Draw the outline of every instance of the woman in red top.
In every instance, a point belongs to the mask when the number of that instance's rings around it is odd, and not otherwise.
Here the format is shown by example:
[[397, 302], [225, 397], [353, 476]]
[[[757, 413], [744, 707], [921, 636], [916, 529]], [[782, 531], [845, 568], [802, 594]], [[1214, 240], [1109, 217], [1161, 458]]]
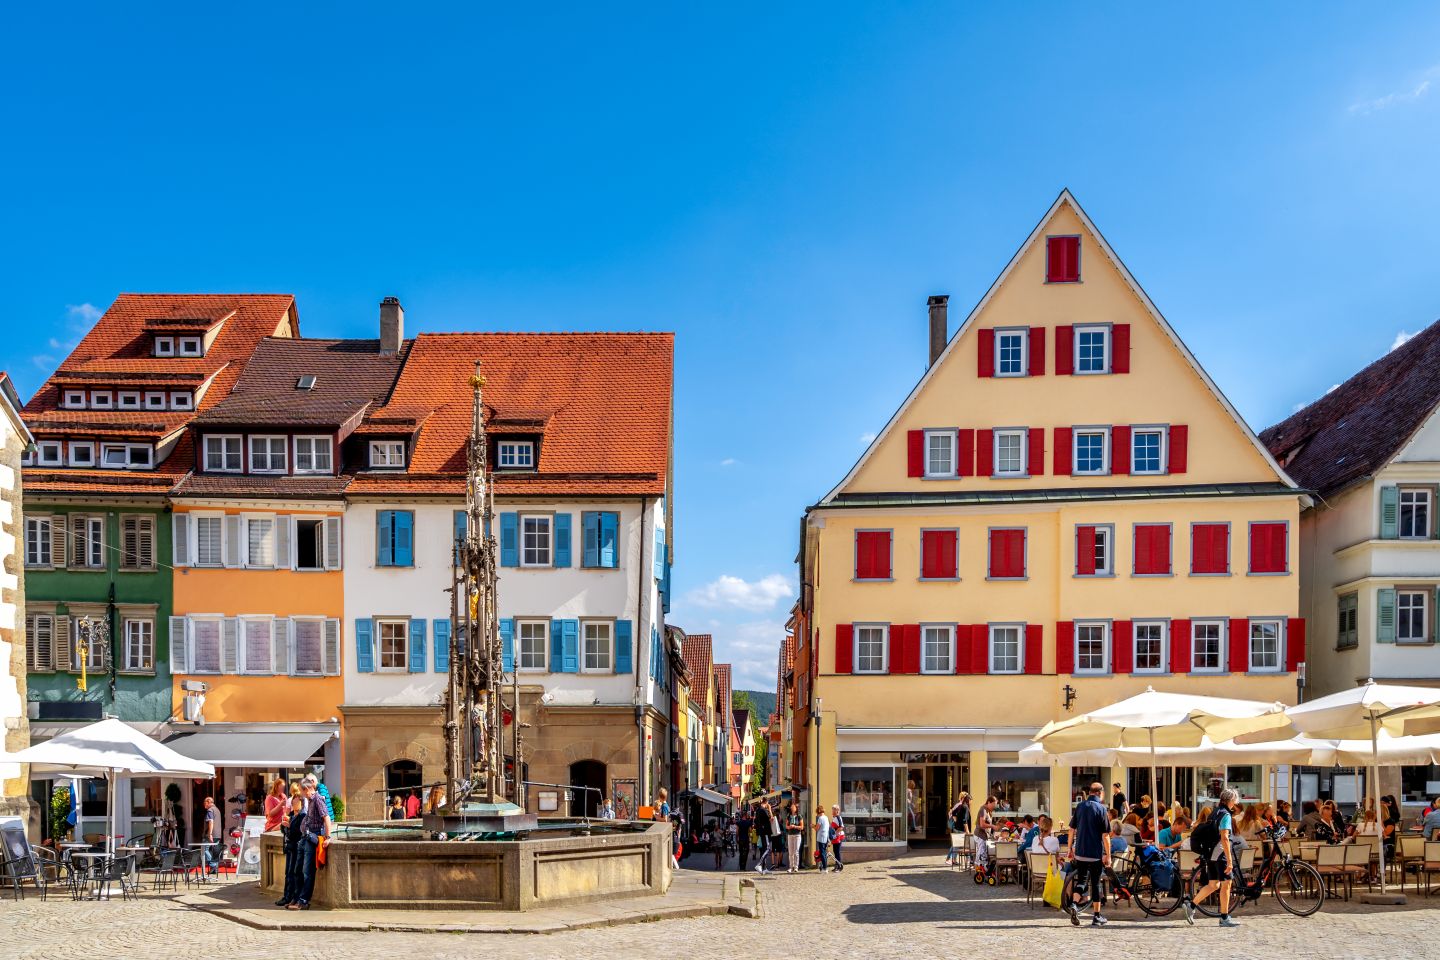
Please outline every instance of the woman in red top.
[[287, 793], [285, 781], [277, 778], [273, 783], [270, 791], [265, 800], [265, 820], [264, 831], [268, 832], [280, 828], [285, 819], [285, 815], [290, 803], [290, 799]]

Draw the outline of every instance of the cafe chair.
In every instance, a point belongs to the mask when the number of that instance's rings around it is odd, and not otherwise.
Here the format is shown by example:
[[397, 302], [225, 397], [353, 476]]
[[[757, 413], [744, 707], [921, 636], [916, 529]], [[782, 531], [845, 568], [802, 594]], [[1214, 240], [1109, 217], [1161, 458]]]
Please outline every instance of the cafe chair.
[[32, 883], [40, 893], [42, 901], [47, 900], [48, 886], [45, 872], [34, 854], [30, 853], [25, 856], [6, 859], [0, 867], [0, 876], [4, 883], [11, 886], [14, 900], [24, 900], [24, 884]]
[[951, 846], [956, 850], [955, 862], [951, 865], [958, 869], [968, 869], [970, 865], [972, 849], [972, 842], [968, 834], [963, 832], [951, 832], [950, 837]]
[[1027, 851], [1027, 872], [1025, 885], [1027, 905], [1033, 907], [1038, 894], [1042, 895], [1049, 870], [1057, 869], [1054, 856], [1043, 852]]
[[1424, 861], [1425, 841], [1424, 837], [1420, 835], [1402, 835], [1399, 839], [1395, 860], [1395, 866], [1399, 873], [1402, 890], [1407, 873], [1415, 873], [1417, 890], [1419, 889], [1421, 869]]
[[150, 874], [153, 878], [153, 884], [156, 891], [162, 890], [168, 882], [172, 890], [178, 888], [179, 876], [177, 867], [180, 851], [173, 849], [165, 849], [160, 851], [158, 859], [151, 865], [142, 869], [141, 873]]
[[1373, 887], [1371, 860], [1371, 845], [1364, 843], [1346, 844], [1341, 848], [1344, 852], [1344, 870], [1346, 874], [1347, 884], [1352, 888], [1357, 881], [1365, 882], [1368, 887]]
[[1419, 868], [1423, 871], [1427, 898], [1434, 893], [1435, 889], [1432, 885], [1431, 878], [1436, 874], [1440, 874], [1440, 841], [1426, 841], [1424, 845], [1423, 860]]
[[1008, 875], [1014, 882], [1019, 883], [1020, 860], [1017, 841], [997, 841], [995, 845], [992, 866], [998, 879], [1002, 879]]
[[[1330, 888], [1332, 895], [1341, 896], [1346, 900], [1350, 899], [1349, 877], [1345, 869], [1345, 848], [1338, 845], [1322, 845], [1316, 849], [1315, 868]], [[1340, 893], [1342, 886], [1344, 891]]]

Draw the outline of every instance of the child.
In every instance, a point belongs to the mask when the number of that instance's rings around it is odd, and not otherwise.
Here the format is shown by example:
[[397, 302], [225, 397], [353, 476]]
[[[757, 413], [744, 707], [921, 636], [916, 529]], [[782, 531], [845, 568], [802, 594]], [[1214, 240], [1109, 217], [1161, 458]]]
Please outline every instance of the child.
[[303, 833], [303, 817], [304, 801], [301, 795], [291, 797], [291, 808], [281, 827], [284, 840], [285, 864], [285, 880], [283, 896], [275, 904], [284, 907], [299, 900], [303, 882], [303, 865], [301, 861], [300, 840]]

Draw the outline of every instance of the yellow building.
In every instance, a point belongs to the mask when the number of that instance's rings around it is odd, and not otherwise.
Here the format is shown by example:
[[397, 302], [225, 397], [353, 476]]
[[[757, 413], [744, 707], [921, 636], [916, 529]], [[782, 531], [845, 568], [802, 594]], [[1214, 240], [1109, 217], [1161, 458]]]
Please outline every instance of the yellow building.
[[[821, 802], [841, 802], [847, 819], [847, 853], [876, 856], [946, 832], [946, 813], [960, 790], [997, 796], [1017, 813], [1046, 811], [1066, 819], [1077, 784], [1122, 778], [1124, 771], [1020, 766], [1016, 755], [1042, 725], [1153, 688], [1293, 703], [1297, 666], [1304, 658], [1304, 622], [1298, 618], [1296, 523], [1303, 496], [1248, 428], [1067, 191], [1063, 192], [956, 333], [947, 340], [946, 297], [930, 300], [930, 367], [848, 475], [806, 515], [802, 547], [802, 611], [819, 656], [811, 697], [820, 699], [820, 723], [794, 732]], [[1225, 778], [1246, 796], [1269, 795], [1264, 768], [1162, 771], [1159, 797], [1193, 806]], [[1124, 784], [1130, 796], [1156, 792], [1137, 769]]]

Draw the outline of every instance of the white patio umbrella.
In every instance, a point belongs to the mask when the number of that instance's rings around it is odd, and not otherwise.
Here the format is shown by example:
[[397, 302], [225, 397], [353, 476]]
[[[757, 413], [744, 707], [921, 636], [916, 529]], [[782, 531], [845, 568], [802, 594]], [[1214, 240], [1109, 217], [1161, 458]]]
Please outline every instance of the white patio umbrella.
[[[1396, 718], [1398, 711], [1419, 706], [1440, 703], [1440, 688], [1429, 688], [1380, 684], [1371, 679], [1360, 686], [1289, 708], [1285, 713], [1294, 730], [1314, 737], [1369, 741], [1372, 773], [1371, 794], [1376, 795], [1378, 815], [1378, 771], [1381, 764], [1380, 732], [1400, 733], [1405, 723]], [[1379, 846], [1380, 897], [1387, 902], [1404, 902], [1403, 894], [1393, 901], [1386, 887], [1383, 841]]]
[[[1148, 687], [1145, 692], [1071, 719], [1047, 724], [1033, 739], [1049, 752], [1065, 753], [1078, 750], [1144, 748], [1149, 762], [1151, 785], [1156, 782], [1157, 749], [1168, 747], [1201, 747], [1207, 738], [1213, 743], [1228, 740], [1245, 733], [1281, 727], [1286, 723], [1283, 703], [1253, 701], [1154, 691]], [[1158, 805], [1152, 805], [1152, 828], [1158, 837]]]
[[73, 730], [1, 758], [5, 761], [32, 765], [32, 773], [88, 773], [105, 777], [109, 783], [110, 837], [106, 845], [112, 853], [116, 823], [115, 774], [147, 776], [214, 777], [214, 768], [211, 764], [186, 757], [114, 717], [81, 728]]

